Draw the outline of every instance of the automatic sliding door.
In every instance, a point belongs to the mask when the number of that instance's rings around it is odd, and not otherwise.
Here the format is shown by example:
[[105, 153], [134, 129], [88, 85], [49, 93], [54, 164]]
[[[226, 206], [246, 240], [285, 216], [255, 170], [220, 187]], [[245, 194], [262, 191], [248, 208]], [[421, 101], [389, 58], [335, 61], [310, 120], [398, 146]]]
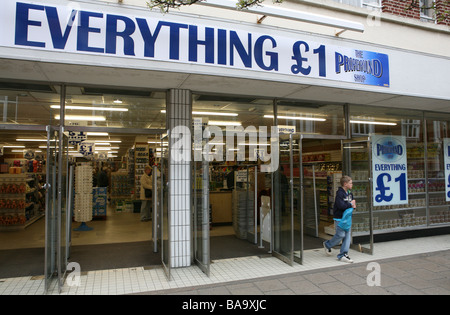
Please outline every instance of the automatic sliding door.
[[273, 254], [277, 257], [289, 264], [293, 266], [294, 254], [294, 209], [293, 164], [293, 142], [292, 135], [280, 135], [280, 145], [279, 149], [280, 157], [279, 161], [280, 163], [278, 170], [274, 174], [274, 220], [273, 224], [274, 238]]
[[161, 171], [160, 178], [161, 182], [159, 186], [161, 202], [160, 207], [160, 216], [161, 224], [160, 228], [161, 234], [160, 241], [161, 239], [161, 257], [164, 271], [168, 279], [170, 280], [171, 263], [170, 242], [170, 215], [169, 184], [169, 151], [166, 147], [162, 147], [160, 165], [161, 163]]
[[58, 202], [57, 213], [58, 239], [57, 263], [58, 267], [58, 278], [59, 292], [61, 292], [67, 267], [69, 246], [69, 237], [68, 233], [70, 228], [70, 209], [67, 203], [70, 200], [67, 198], [68, 190], [68, 179], [69, 175], [68, 168], [68, 136], [60, 131], [58, 134], [58, 144], [57, 149], [58, 155], [57, 170], [58, 174], [57, 185], [57, 198]]
[[294, 260], [302, 265], [303, 261], [303, 249], [304, 251], [303, 232], [304, 228], [303, 203], [304, 198], [302, 189], [303, 185], [302, 168], [302, 140], [300, 134], [292, 134], [292, 157], [293, 155], [292, 164], [292, 181], [293, 185], [292, 188], [293, 192], [292, 196], [293, 208], [294, 212], [293, 215], [294, 224], [293, 222], [294, 232]]
[[45, 186], [46, 190], [45, 229], [45, 292], [49, 290], [52, 278], [56, 274], [57, 270], [56, 258], [57, 246], [57, 205], [56, 194], [57, 180], [56, 176], [57, 158], [57, 145], [58, 133], [53, 127], [47, 126], [47, 154], [46, 177], [46, 182]]
[[68, 183], [68, 139], [59, 128], [47, 126], [47, 150], [46, 183], [46, 215], [45, 256], [45, 291], [49, 290], [52, 278], [56, 276], [58, 283], [58, 289], [61, 293], [68, 260], [69, 243], [70, 215], [68, 215], [70, 208], [67, 197], [68, 191], [67, 187]]
[[208, 276], [210, 275], [210, 235], [209, 230], [210, 226], [209, 209], [210, 202], [209, 201], [209, 162], [203, 157], [203, 161], [197, 162], [198, 161], [193, 162], [194, 166], [194, 214], [194, 259], [196, 263], [204, 273]]

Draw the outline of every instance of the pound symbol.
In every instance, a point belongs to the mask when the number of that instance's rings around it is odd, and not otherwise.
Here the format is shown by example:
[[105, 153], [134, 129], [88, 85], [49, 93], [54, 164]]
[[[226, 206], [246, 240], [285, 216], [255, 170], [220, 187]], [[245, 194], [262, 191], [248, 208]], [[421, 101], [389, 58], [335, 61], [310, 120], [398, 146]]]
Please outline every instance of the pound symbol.
[[384, 201], [389, 202], [393, 199], [393, 194], [391, 193], [390, 195], [386, 195], [386, 191], [390, 191], [390, 188], [384, 186], [384, 177], [387, 177], [387, 182], [391, 182], [391, 176], [387, 173], [381, 173], [377, 178], [377, 186], [376, 190], [380, 192], [375, 198], [376, 202], [380, 202]]

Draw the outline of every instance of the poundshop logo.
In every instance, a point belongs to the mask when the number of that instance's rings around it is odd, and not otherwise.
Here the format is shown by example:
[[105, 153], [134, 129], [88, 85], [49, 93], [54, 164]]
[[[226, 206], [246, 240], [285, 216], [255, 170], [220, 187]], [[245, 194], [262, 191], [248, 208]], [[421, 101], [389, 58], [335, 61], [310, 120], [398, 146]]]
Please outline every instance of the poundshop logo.
[[394, 139], [392, 138], [381, 138], [376, 145], [376, 155], [382, 160], [388, 162], [394, 162], [398, 160], [403, 157], [404, 151], [403, 145]]

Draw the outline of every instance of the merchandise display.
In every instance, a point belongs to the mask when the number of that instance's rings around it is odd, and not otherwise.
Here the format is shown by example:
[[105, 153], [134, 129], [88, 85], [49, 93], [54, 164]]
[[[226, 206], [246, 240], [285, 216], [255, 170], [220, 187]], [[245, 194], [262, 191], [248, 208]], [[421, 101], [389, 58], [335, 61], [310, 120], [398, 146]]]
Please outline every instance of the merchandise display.
[[43, 216], [44, 209], [41, 206], [41, 199], [43, 196], [39, 191], [39, 184], [34, 174], [25, 173], [19, 172], [21, 173], [5, 174], [0, 174], [0, 230], [4, 229], [11, 230], [24, 228], [38, 219]]
[[95, 217], [100, 218], [106, 218], [107, 210], [107, 187], [94, 187], [92, 192], [93, 202], [92, 200], [93, 207], [93, 211], [92, 215], [95, 219]]
[[92, 177], [93, 171], [92, 166], [90, 162], [83, 163], [77, 163], [75, 170], [75, 196], [74, 219], [77, 222], [87, 222], [92, 220], [93, 212], [93, 195], [92, 197], [93, 189], [92, 185], [93, 175]]
[[144, 171], [145, 167], [149, 165], [149, 149], [148, 145], [140, 144], [137, 143], [135, 146], [135, 159], [134, 157], [135, 165], [135, 199], [140, 199], [140, 178], [144, 173]]

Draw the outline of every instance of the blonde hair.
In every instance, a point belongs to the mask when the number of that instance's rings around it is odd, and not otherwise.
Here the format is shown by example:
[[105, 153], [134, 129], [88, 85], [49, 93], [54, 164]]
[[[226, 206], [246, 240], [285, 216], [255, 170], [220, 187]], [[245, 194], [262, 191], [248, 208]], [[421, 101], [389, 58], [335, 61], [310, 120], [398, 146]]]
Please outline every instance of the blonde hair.
[[342, 176], [340, 180], [340, 181], [341, 186], [345, 186], [343, 185], [351, 181], [352, 180], [350, 176], [345, 176], [347, 175], [343, 176]]
[[151, 170], [152, 170], [152, 167], [148, 165], [146, 165], [144, 171]]

